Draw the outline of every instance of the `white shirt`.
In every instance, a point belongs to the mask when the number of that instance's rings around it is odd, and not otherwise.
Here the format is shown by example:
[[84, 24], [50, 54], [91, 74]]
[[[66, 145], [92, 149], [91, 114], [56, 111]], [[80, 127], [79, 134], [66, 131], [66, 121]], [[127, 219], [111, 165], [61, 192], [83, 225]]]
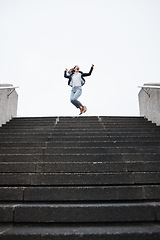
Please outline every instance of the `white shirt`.
[[81, 77], [81, 73], [77, 72], [75, 72], [72, 76], [72, 86], [75, 87], [81, 86], [81, 79], [82, 81]]

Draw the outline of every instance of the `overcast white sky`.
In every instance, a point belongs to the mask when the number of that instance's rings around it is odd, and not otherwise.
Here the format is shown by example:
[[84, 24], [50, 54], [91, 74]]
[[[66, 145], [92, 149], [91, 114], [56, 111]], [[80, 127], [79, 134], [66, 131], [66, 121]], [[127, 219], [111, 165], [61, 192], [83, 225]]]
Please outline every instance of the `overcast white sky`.
[[64, 78], [64, 69], [79, 65], [81, 70], [85, 73], [89, 71], [92, 63], [96, 65], [91, 76], [86, 78], [86, 83], [83, 88], [83, 93], [79, 100], [89, 109], [85, 115], [121, 115], [128, 116], [139, 115], [138, 96], [139, 89], [137, 86], [145, 83], [160, 82], [160, 0], [50, 0], [0, 0], [0, 83], [10, 83], [20, 88], [17, 91], [19, 96], [18, 109], [18, 116], [76, 116], [79, 112], [70, 102], [70, 94], [71, 88], [67, 84], [67, 79]]

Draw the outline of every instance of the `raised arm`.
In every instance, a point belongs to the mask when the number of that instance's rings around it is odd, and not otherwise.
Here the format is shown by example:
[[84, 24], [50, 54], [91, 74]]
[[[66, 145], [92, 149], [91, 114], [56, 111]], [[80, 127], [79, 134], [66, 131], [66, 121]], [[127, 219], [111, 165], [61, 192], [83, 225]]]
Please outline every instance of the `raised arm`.
[[90, 76], [93, 70], [94, 66], [94, 64], [92, 64], [91, 68], [89, 72], [90, 73], [82, 73], [82, 75], [83, 77]]
[[65, 69], [64, 73], [64, 77], [67, 78], [69, 78], [69, 74], [68, 76], [67, 73], [68, 69]]

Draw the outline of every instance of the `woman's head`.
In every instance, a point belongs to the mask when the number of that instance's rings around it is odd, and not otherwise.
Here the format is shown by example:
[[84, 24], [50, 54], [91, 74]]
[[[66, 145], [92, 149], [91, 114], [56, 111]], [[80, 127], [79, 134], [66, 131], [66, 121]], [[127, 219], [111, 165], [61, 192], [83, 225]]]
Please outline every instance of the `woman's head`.
[[77, 72], [79, 71], [79, 66], [77, 64], [74, 68], [74, 71]]

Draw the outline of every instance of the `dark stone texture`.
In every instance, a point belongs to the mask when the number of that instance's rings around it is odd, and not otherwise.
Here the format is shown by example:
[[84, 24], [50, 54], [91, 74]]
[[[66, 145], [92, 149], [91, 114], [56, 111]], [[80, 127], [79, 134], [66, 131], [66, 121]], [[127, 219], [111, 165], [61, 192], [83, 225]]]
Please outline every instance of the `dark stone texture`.
[[0, 222], [2, 223], [9, 222], [13, 222], [13, 215], [14, 205], [10, 204], [0, 204]]
[[43, 152], [43, 148], [37, 148], [39, 147], [35, 148], [26, 148], [24, 147], [20, 148], [16, 147], [18, 148], [0, 148], [0, 153], [3, 154], [42, 154]]
[[156, 220], [159, 221], [160, 221], [160, 205], [157, 206], [155, 203], [155, 205], [156, 211], [155, 209], [156, 213]]
[[[133, 132], [118, 131], [112, 132], [105, 129], [101, 130], [103, 131], [90, 131], [86, 132], [78, 131], [67, 131], [69, 132], [63, 131], [59, 131], [55, 130], [52, 136], [53, 137], [65, 136], [70, 137], [71, 140], [73, 136], [87, 137], [88, 135], [93, 136], [91, 135], [98, 137], [96, 136], [109, 137], [115, 137], [119, 136], [128, 137], [142, 137], [146, 139], [147, 138], [154, 137], [154, 139], [158, 137], [159, 140], [159, 135], [160, 133], [156, 131], [152, 132], [138, 132], [133, 131]], [[30, 135], [32, 138], [37, 134], [32, 135], [30, 133]], [[11, 136], [15, 136], [13, 134], [7, 135]], [[41, 135], [43, 136], [42, 133]], [[27, 136], [29, 137], [29, 135]]]
[[69, 187], [65, 186], [66, 187], [26, 187], [24, 190], [24, 201], [78, 201], [101, 201], [120, 200], [140, 200], [144, 199], [143, 192], [142, 186], [89, 186]]
[[31, 141], [25, 141], [25, 138], [24, 141], [20, 141], [19, 139], [15, 139], [11, 141], [10, 139], [10, 142], [0, 142], [0, 148], [10, 148], [11, 146], [15, 148], [17, 147], [17, 146], [21, 148], [24, 147], [22, 148], [27, 147], [36, 147], [45, 148], [46, 144], [45, 142], [33, 140]]
[[125, 161], [123, 162], [132, 161], [136, 161], [134, 160], [141, 161], [139, 160], [146, 161], [158, 161], [160, 158], [160, 154], [158, 153], [154, 154], [148, 153], [115, 153], [101, 154], [103, 153], [95, 154], [86, 154], [83, 153], [79, 154], [45, 154], [44, 157], [44, 161], [47, 162], [89, 162], [112, 162]]
[[157, 150], [155, 146], [154, 148], [152, 147], [53, 147], [51, 148], [46, 148], [45, 151], [46, 154], [72, 154], [79, 154], [84, 153], [89, 154], [93, 153], [97, 154], [110, 153], [114, 154], [119, 153], [153, 153], [155, 152], [160, 153], [160, 150], [157, 146]]
[[38, 187], [26, 188], [24, 192], [24, 200], [27, 201], [92, 201], [117, 199], [117, 194], [118, 190], [117, 187], [113, 188], [114, 187], [100, 187], [96, 186], [94, 187], [81, 186], [77, 187]]
[[154, 205], [150, 204], [143, 203], [139, 204], [124, 204], [120, 203], [118, 204], [71, 204], [73, 205], [65, 204], [31, 204], [27, 205], [27, 204], [20, 205], [15, 208], [15, 212], [14, 221], [17, 222], [138, 222], [136, 221], [144, 222], [148, 222], [155, 221], [155, 209]]
[[74, 173], [88, 172], [93, 173], [91, 172], [98, 173], [117, 172], [126, 172], [126, 170], [127, 168], [125, 163], [119, 162], [115, 163], [99, 162], [58, 162], [52, 162], [46, 163], [46, 162], [44, 163], [38, 163], [36, 167], [36, 171], [39, 172], [43, 172], [47, 173], [47, 172], [51, 173], [66, 172], [76, 172]]
[[15, 163], [5, 162], [7, 163], [1, 163], [0, 166], [1, 166], [0, 169], [0, 173], [6, 173], [8, 172], [13, 173], [18, 172], [16, 173], [20, 172], [18, 173], [23, 173], [27, 172], [25, 173], [35, 172], [35, 164], [33, 163], [20, 163], [22, 162], [18, 163], [19, 162]]
[[31, 174], [23, 173], [0, 173], [0, 185], [4, 186], [8, 186], [17, 185], [17, 186], [22, 185], [30, 185], [31, 179]]
[[[76, 140], [72, 141], [64, 141], [66, 140], [62, 138], [61, 140], [53, 141], [47, 143], [47, 147], [51, 148], [52, 147], [72, 147], [70, 146], [79, 147], [91, 147], [89, 146], [96, 147], [138, 147], [145, 147], [150, 146], [148, 147], [158, 146], [160, 145], [160, 141], [137, 141], [122, 141], [114, 140], [116, 141], [108, 140], [107, 138], [106, 142], [104, 139], [104, 141], [97, 138], [96, 141], [92, 139], [90, 139], [90, 141], [85, 140], [83, 141], [82, 142], [80, 137], [79, 142], [77, 138], [73, 138]], [[35, 146], [39, 144], [38, 143], [32, 143], [34, 147]], [[38, 145], [42, 146], [44, 145], [40, 144]], [[29, 146], [28, 142], [26, 145], [28, 144]], [[16, 147], [16, 142], [15, 145]]]
[[13, 227], [13, 225], [9, 223], [0, 223], [0, 240], [2, 235], [3, 234], [8, 231]]
[[[84, 141], [101, 141], [112, 142], [112, 145], [114, 141], [115, 143], [119, 141], [119, 142], [121, 141], [122, 143], [127, 142], [138, 142], [142, 143], [148, 141], [154, 143], [155, 141], [158, 142], [160, 141], [160, 137], [152, 136], [150, 136], [150, 138], [146, 140], [146, 138], [144, 135], [143, 137], [137, 136], [127, 136], [119, 135], [115, 136], [103, 135], [103, 137], [100, 133], [98, 136], [96, 136], [92, 134], [92, 135], [83, 136], [73, 135], [72, 138], [69, 136], [53, 136], [50, 138], [50, 142], [49, 146], [53, 146], [52, 143], [61, 142], [68, 142], [72, 141], [74, 142], [79, 141], [83, 142]], [[33, 140], [36, 141], [36, 139]], [[18, 140], [19, 142], [19, 137]]]
[[[15, 118], [0, 129], [0, 221], [4, 224], [0, 224], [0, 240], [74, 240], [125, 240], [160, 240], [160, 205], [159, 201], [160, 197], [160, 128], [143, 118], [139, 117], [82, 117]], [[15, 222], [13, 226], [7, 223]]]
[[124, 186], [122, 187], [116, 187], [118, 188], [117, 199], [118, 200], [140, 200], [144, 199], [143, 189], [142, 186]]
[[11, 163], [16, 162], [42, 162], [43, 160], [43, 155], [41, 154], [3, 154], [1, 155], [0, 153], [0, 165], [2, 161], [3, 162], [7, 162]]
[[146, 200], [147, 199], [149, 199], [154, 200], [152, 199], [156, 200], [160, 200], [160, 185], [156, 185], [150, 186], [151, 185], [147, 186], [144, 186], [144, 191]]
[[0, 201], [22, 201], [23, 199], [23, 188], [19, 187], [0, 187]]
[[153, 172], [147, 173], [149, 172], [145, 173], [147, 172], [143, 172], [139, 173], [135, 173], [135, 183], [141, 184], [139, 183], [151, 184], [156, 183], [156, 184], [160, 183], [160, 172], [156, 173], [158, 172]]
[[35, 224], [29, 225], [30, 224], [21, 225], [17, 225], [17, 224], [12, 227], [6, 224], [6, 228], [9, 230], [5, 232], [1, 236], [1, 240], [59, 240], [89, 240], [87, 239], [96, 240], [153, 240], [158, 240], [160, 237], [160, 224], [147, 223], [143, 224], [139, 223], [138, 224], [134, 224], [126, 224], [128, 225], [120, 224], [104, 224], [99, 225], [93, 224], [95, 225], [79, 224], [71, 224], [59, 225], [61, 224], [56, 225], [52, 224], [42, 225]]
[[56, 173], [39, 173], [35, 174], [31, 174], [31, 184], [34, 185], [106, 185], [111, 184], [109, 185], [122, 184], [133, 184], [134, 182], [134, 177], [132, 173], [114, 173], [110, 174], [100, 173], [101, 174], [95, 173]]
[[134, 161], [136, 162], [128, 163], [127, 164], [127, 170], [130, 171], [135, 172], [133, 171], [137, 172], [135, 171], [142, 172], [160, 172], [160, 161], [150, 162], [140, 161], [142, 162]]

